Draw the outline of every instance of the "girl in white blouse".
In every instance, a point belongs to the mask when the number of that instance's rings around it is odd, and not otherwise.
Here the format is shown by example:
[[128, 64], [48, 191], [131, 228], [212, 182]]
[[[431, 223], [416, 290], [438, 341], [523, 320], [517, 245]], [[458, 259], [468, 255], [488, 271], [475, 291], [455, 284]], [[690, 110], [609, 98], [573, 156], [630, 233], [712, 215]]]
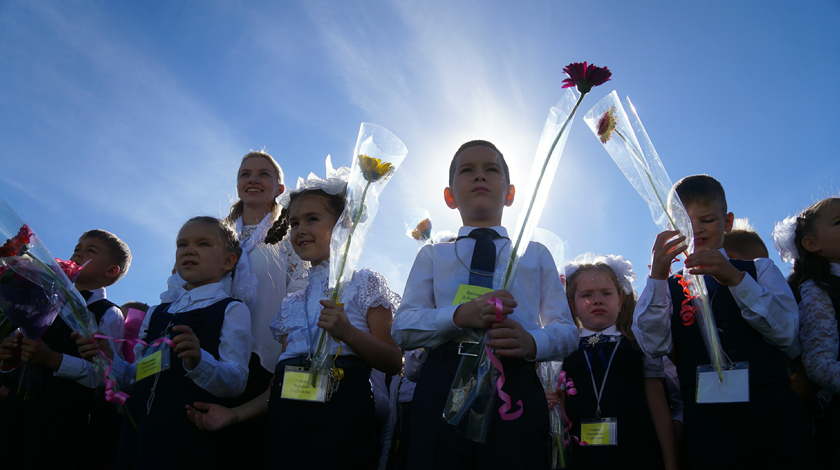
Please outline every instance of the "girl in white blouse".
[[800, 337], [802, 345], [802, 360], [809, 379], [824, 389], [821, 394], [829, 403], [825, 413], [825, 434], [817, 436], [827, 468], [838, 468], [840, 464], [840, 327], [837, 317], [840, 306], [840, 198], [828, 198], [815, 203], [796, 217], [790, 217], [776, 227], [774, 238], [782, 259], [795, 262], [788, 280], [799, 302], [800, 314]]
[[[400, 352], [390, 335], [393, 313], [398, 306], [399, 296], [390, 289], [383, 275], [365, 269], [354, 272], [342, 305], [324, 299], [328, 298], [330, 242], [333, 229], [346, 203], [343, 193], [332, 194], [316, 187], [293, 193], [289, 199], [290, 239], [298, 256], [312, 264], [309, 276], [310, 283], [305, 290], [288, 296], [271, 324], [271, 330], [285, 348], [276, 366], [274, 384], [259, 397], [239, 407], [227, 408], [214, 404], [196, 403], [189, 414], [199, 428], [215, 430], [268, 412], [271, 445], [265, 452], [280, 465], [290, 468], [376, 468], [378, 453], [374, 424], [374, 406], [369, 381], [371, 367], [393, 375], [400, 370]], [[331, 397], [326, 403], [287, 399], [282, 387], [288, 367], [307, 367], [318, 338], [319, 328], [325, 329], [338, 343], [331, 341], [331, 357], [339, 354], [334, 365], [345, 373]]]

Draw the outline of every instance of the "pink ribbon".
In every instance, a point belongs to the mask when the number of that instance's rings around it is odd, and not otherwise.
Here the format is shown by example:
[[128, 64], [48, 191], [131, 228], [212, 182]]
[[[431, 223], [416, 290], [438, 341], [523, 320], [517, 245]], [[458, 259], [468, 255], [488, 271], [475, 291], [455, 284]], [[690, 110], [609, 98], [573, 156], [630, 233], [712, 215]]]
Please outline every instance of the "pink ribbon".
[[[108, 366], [103, 375], [105, 386], [105, 395], [106, 401], [115, 402], [122, 406], [130, 396], [124, 392], [120, 391], [116, 391], [116, 382], [109, 377], [113, 367], [113, 360], [109, 358], [100, 349], [99, 354], [107, 361]], [[113, 341], [116, 343], [124, 343], [129, 341], [133, 341], [147, 347], [151, 346], [144, 341], [139, 339], [117, 339], [104, 335], [94, 334], [93, 339], [104, 339]], [[175, 347], [174, 342], [166, 336], [155, 341], [151, 344], [152, 348], [164, 342], [171, 347]]]
[[[502, 388], [505, 382], [505, 373], [501, 361], [493, 353], [489, 347], [485, 346], [485, 351], [490, 361], [500, 371], [500, 376], [496, 382], [496, 386], [499, 397], [503, 400], [503, 404], [499, 409], [499, 413], [502, 420], [509, 421], [517, 419], [522, 415], [524, 409], [521, 399], [516, 403], [519, 408], [517, 412], [508, 413], [512, 406], [512, 400], [509, 394], [503, 391]], [[488, 301], [491, 305], [495, 305], [496, 309], [496, 322], [502, 321], [502, 303], [500, 299], [494, 297]]]
[[140, 309], [129, 308], [126, 315], [125, 324], [125, 341], [122, 346], [122, 355], [126, 360], [127, 362], [134, 363], [134, 347], [138, 340], [140, 329], [146, 313]]

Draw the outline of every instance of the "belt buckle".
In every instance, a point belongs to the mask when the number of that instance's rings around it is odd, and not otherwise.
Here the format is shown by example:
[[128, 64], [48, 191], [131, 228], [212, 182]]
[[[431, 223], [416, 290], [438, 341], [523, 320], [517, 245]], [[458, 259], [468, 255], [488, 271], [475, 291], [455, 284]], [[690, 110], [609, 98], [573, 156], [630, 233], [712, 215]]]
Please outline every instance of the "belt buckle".
[[479, 342], [469, 341], [463, 341], [458, 344], [458, 349], [457, 354], [463, 356], [468, 356], [477, 357], [479, 353], [471, 353], [463, 351], [464, 347], [468, 348], [474, 345], [478, 346]]

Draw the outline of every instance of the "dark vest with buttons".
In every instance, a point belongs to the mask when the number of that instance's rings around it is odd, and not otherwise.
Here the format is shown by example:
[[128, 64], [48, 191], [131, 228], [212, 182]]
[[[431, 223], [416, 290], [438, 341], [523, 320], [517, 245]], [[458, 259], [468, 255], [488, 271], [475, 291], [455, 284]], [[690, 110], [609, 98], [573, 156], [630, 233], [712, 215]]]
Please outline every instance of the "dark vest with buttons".
[[[187, 377], [182, 361], [174, 351], [170, 350], [170, 369], [160, 373], [155, 387], [155, 376], [149, 376], [137, 382], [129, 400], [130, 408], [138, 427], [136, 449], [127, 449], [121, 442], [119, 461], [127, 467], [133, 462], [135, 468], [195, 468], [197, 457], [205, 463], [212, 462], [211, 434], [199, 431], [189, 420], [185, 411], [185, 405], [198, 401], [225, 404], [225, 400], [215, 396], [200, 387]], [[173, 314], [166, 313], [172, 303], [162, 304], [153, 311], [144, 340], [150, 344], [162, 336], [170, 322], [172, 326], [188, 325], [199, 339], [201, 349], [209, 353], [218, 360], [221, 331], [227, 307], [234, 299], [226, 298], [207, 307]], [[123, 439], [129, 438], [133, 433], [126, 421], [123, 426]], [[147, 411], [147, 403], [154, 387], [154, 394], [151, 409]], [[173, 339], [178, 333], [169, 331], [168, 336]]]
[[[788, 380], [783, 354], [780, 350], [766, 342], [761, 334], [746, 322], [741, 315], [741, 311], [728, 287], [720, 286], [714, 293], [709, 292], [710, 302], [723, 350], [733, 362], [749, 362], [749, 378], [751, 386], [759, 385]], [[710, 364], [710, 359], [705, 347], [699, 325], [696, 321], [688, 326], [683, 325], [680, 316], [681, 305], [684, 298], [683, 289], [674, 277], [670, 277], [668, 281], [673, 307], [671, 322], [671, 328], [675, 354], [675, 360], [681, 387], [692, 389], [696, 388], [696, 366]], [[738, 269], [757, 279], [756, 269], [753, 261], [730, 259], [731, 263]]]

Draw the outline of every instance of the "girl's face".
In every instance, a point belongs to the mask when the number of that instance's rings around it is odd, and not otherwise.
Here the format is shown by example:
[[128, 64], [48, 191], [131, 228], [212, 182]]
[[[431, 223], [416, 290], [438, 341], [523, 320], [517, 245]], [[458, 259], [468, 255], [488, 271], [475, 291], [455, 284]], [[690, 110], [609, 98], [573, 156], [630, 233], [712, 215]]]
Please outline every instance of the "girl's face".
[[296, 253], [303, 260], [308, 261], [314, 266], [328, 259], [330, 254], [330, 242], [333, 229], [337, 221], [337, 217], [328, 209], [326, 198], [316, 195], [311, 195], [298, 198], [290, 206], [290, 239]]
[[216, 229], [211, 225], [201, 222], [194, 222], [184, 225], [179, 232], [176, 244], [176, 269], [178, 273], [186, 282], [185, 289], [190, 290], [194, 288], [220, 281], [226, 272], [233, 268], [237, 259], [236, 254], [225, 252]]
[[600, 332], [615, 324], [620, 310], [621, 298], [617, 290], [615, 282], [607, 273], [598, 269], [590, 269], [580, 274], [573, 299], [569, 302], [573, 313], [579, 318], [583, 327], [591, 331]]
[[825, 258], [830, 262], [836, 263], [840, 263], [840, 202], [833, 202], [824, 206], [819, 212], [819, 217], [816, 223], [813, 236], [806, 236], [802, 238], [803, 247], [809, 251], [813, 252]]
[[246, 206], [267, 209], [272, 208], [276, 198], [284, 191], [284, 186], [279, 184], [275, 167], [267, 159], [260, 157], [252, 157], [243, 161], [239, 169], [237, 183], [238, 196]]

